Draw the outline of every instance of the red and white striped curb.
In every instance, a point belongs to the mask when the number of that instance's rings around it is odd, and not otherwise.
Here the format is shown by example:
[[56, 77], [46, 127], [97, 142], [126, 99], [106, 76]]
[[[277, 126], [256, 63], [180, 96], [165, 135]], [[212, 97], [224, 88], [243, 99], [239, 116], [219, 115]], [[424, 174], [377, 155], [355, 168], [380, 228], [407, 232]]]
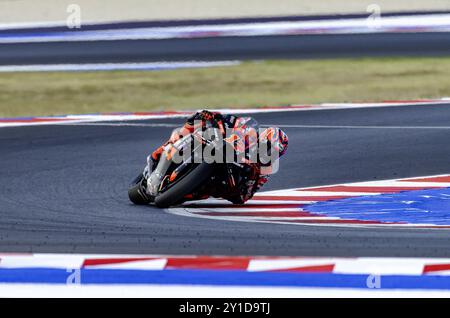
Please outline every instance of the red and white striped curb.
[[[107, 113], [79, 115], [68, 115], [45, 117], [6, 118], [0, 118], [0, 128], [5, 127], [32, 126], [37, 125], [54, 125], [96, 122], [110, 122], [154, 119], [175, 118], [180, 118], [187, 117], [197, 110], [190, 110], [188, 111], [159, 111], [147, 112]], [[267, 106], [256, 108], [213, 109], [213, 111], [219, 111], [225, 114], [230, 113], [242, 113], [247, 114], [294, 111], [331, 110], [342, 109], [365, 108], [383, 107], [404, 106], [425, 106], [445, 104], [450, 104], [450, 98], [442, 98], [440, 99], [403, 100], [394, 101], [387, 101], [375, 103], [329, 103], [305, 105], [275, 106]]]
[[381, 258], [369, 257], [350, 258], [328, 257], [276, 257], [256, 256], [252, 257], [240, 256], [174, 256], [152, 255], [97, 255], [65, 254], [0, 254], [0, 269], [23, 268], [39, 268], [80, 269], [110, 269], [155, 270], [228, 270], [255, 272], [283, 272], [316, 273], [355, 274], [402, 275], [450, 275], [450, 258], [391, 258], [385, 257]]
[[170, 62], [153, 62], [131, 63], [99, 63], [69, 64], [43, 64], [21, 65], [0, 65], [0, 73], [19, 72], [46, 72], [97, 71], [128, 70], [142, 70], [147, 71], [168, 70], [192, 68], [199, 68], [222, 67], [239, 65], [241, 61], [192, 61]]
[[370, 196], [397, 193], [408, 191], [434, 189], [442, 189], [450, 187], [450, 175], [438, 175], [436, 176], [420, 177], [377, 181], [361, 182], [313, 187], [261, 192], [256, 194], [248, 203], [241, 205], [232, 205], [228, 201], [217, 199], [186, 203], [181, 206], [168, 209], [169, 213], [185, 216], [233, 221], [271, 223], [301, 225], [358, 227], [380, 227], [448, 229], [450, 226], [430, 224], [414, 224], [403, 222], [385, 222], [374, 220], [345, 219], [338, 217], [331, 217], [306, 211], [301, 207], [313, 203], [362, 196]]

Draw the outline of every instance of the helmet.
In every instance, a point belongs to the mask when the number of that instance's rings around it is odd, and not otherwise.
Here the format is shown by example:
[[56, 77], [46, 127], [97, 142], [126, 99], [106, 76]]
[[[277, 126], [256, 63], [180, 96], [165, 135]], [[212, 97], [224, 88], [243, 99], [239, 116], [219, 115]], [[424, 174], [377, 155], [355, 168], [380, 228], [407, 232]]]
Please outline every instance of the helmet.
[[288, 147], [288, 137], [286, 133], [282, 130], [280, 128], [274, 127], [270, 127], [266, 129], [260, 134], [260, 141], [270, 143], [271, 148], [272, 148], [278, 151], [280, 158], [285, 153]]

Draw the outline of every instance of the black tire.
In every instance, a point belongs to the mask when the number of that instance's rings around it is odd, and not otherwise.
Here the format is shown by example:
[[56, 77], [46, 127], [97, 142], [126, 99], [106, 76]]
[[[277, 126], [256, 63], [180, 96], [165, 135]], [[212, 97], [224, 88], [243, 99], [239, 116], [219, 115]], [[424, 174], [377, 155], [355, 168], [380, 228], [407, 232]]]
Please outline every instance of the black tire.
[[156, 196], [155, 201], [155, 205], [160, 208], [165, 208], [181, 203], [186, 195], [191, 193], [197, 189], [203, 183], [210, 178], [214, 170], [214, 164], [201, 163], [179, 181], [167, 190]]
[[151, 202], [147, 196], [146, 196], [144, 191], [145, 191], [142, 185], [143, 179], [143, 175], [141, 174], [138, 178], [137, 177], [128, 191], [128, 194], [130, 201], [137, 205], [146, 205], [150, 203]]

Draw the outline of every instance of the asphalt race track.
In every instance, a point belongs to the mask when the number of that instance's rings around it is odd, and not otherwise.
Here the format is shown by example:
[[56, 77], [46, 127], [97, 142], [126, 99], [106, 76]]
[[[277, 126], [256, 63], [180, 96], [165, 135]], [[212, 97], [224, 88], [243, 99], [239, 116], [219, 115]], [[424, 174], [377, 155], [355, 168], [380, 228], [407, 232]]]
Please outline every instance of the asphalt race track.
[[106, 63], [168, 61], [197, 60], [230, 60], [234, 59], [245, 60], [285, 58], [320, 58], [382, 56], [441, 56], [450, 54], [450, 33], [444, 32], [431, 32], [419, 33], [346, 34], [324, 35], [229, 37], [218, 37], [191, 39], [146, 40], [98, 41], [76, 42], [30, 43], [0, 44], [0, 65], [52, 64], [65, 63]]
[[[101, 123], [5, 128], [0, 129], [0, 249], [4, 252], [50, 252], [178, 254], [349, 256], [425, 256], [450, 257], [450, 234], [449, 230], [415, 229], [375, 229], [267, 224], [198, 219], [173, 215], [152, 207], [133, 206], [127, 199], [127, 188], [129, 183], [142, 169], [147, 153], [163, 142], [176, 124], [181, 124], [182, 119], [163, 119], [123, 123]], [[279, 171], [266, 185], [265, 190], [359, 181], [367, 181], [448, 173], [450, 153], [450, 105], [439, 105], [269, 113], [254, 115], [262, 125], [276, 124], [284, 127], [290, 137], [290, 146]], [[347, 126], [367, 126], [353, 129]], [[128, 123], [148, 125], [130, 126]]]

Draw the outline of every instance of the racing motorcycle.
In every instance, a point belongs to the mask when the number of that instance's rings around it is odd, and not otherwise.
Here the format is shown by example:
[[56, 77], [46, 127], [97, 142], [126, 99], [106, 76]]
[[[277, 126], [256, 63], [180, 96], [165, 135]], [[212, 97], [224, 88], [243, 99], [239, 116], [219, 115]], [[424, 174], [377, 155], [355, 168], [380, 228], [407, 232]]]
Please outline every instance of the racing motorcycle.
[[[218, 190], [233, 186], [246, 180], [240, 180], [240, 170], [247, 169], [246, 165], [233, 160], [230, 162], [226, 160], [226, 154], [231, 152], [235, 157], [248, 158], [249, 143], [255, 144], [257, 138], [249, 141], [248, 134], [235, 132], [228, 137], [223, 127], [214, 127], [208, 121], [205, 128], [209, 128], [210, 134], [205, 134], [200, 131], [196, 131], [183, 137], [174, 143], [170, 143], [166, 145], [154, 172], [150, 173], [149, 162], [145, 170], [132, 183], [128, 193], [130, 201], [138, 205], [146, 205], [152, 202], [159, 208], [163, 208], [180, 204], [189, 199], [208, 196]], [[208, 160], [202, 157], [205, 147], [209, 147], [212, 151], [214, 158], [220, 158], [224, 159], [219, 162]], [[254, 122], [247, 127], [256, 127], [258, 123]], [[151, 197], [148, 190], [156, 195]], [[147, 190], [149, 186], [153, 188]]]

